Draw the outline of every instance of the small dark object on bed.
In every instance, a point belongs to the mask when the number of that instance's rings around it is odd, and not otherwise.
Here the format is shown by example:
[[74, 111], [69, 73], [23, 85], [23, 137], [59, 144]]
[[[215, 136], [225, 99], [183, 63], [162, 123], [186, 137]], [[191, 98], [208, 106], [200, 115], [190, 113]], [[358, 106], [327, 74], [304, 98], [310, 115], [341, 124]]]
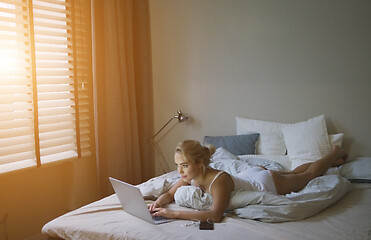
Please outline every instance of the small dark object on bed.
[[203, 221], [205, 222], [200, 222], [199, 227], [200, 230], [214, 230], [214, 224], [213, 222], [209, 222]]

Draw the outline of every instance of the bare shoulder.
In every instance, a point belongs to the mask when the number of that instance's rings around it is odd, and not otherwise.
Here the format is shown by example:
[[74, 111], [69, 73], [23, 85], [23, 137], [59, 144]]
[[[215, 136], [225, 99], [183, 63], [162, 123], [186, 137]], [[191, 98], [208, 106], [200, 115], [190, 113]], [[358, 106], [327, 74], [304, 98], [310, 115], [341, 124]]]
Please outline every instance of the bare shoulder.
[[228, 185], [232, 185], [233, 187], [233, 180], [231, 176], [229, 176], [231, 175], [225, 172], [223, 172], [220, 176], [220, 180], [224, 183], [228, 183]]
[[227, 192], [233, 191], [234, 187], [234, 183], [232, 178], [228, 173], [224, 172], [215, 180], [215, 181], [212, 186], [212, 191], [216, 190], [217, 191], [229, 191]]

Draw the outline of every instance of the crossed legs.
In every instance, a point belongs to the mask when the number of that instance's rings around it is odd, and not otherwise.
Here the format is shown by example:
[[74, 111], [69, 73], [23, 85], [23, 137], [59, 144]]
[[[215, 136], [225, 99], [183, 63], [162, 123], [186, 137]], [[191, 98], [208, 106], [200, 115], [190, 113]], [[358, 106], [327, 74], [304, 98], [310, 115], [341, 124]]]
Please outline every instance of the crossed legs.
[[312, 163], [308, 163], [300, 166], [289, 172], [270, 171], [274, 182], [276, 187], [277, 193], [282, 195], [290, 193], [299, 191], [302, 189], [313, 179], [324, 174], [330, 167], [336, 167], [341, 165], [345, 162], [347, 155], [339, 146], [335, 146], [333, 152], [322, 158]]

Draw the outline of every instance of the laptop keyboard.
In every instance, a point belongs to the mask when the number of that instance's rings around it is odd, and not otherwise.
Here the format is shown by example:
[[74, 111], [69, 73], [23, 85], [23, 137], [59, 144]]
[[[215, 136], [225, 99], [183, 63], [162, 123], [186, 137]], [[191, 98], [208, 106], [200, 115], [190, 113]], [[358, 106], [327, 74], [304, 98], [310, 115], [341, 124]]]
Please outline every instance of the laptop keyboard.
[[152, 217], [154, 221], [158, 221], [167, 220], [167, 218], [162, 216], [152, 216]]

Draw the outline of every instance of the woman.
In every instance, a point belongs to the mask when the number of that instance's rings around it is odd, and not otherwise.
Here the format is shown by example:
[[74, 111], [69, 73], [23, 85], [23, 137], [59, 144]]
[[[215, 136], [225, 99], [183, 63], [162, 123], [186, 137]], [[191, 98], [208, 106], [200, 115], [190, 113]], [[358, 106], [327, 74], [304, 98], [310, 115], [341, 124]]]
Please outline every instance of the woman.
[[[232, 176], [225, 172], [214, 169], [208, 166], [210, 162], [211, 157], [215, 151], [215, 147], [211, 145], [203, 146], [197, 141], [191, 140], [187, 140], [178, 144], [174, 156], [176, 165], [181, 178], [168, 192], [164, 193], [154, 202], [148, 207], [154, 216], [163, 216], [169, 218], [173, 218], [206, 221], [211, 218], [216, 222], [220, 222], [229, 203], [231, 192], [235, 190], [268, 191], [282, 195], [301, 190], [313, 179], [325, 173], [329, 167], [339, 166], [345, 162], [347, 155], [340, 147], [335, 146], [333, 152], [325, 157], [314, 162], [302, 165], [290, 172], [284, 172], [269, 170], [262, 167], [254, 167], [235, 176]], [[174, 201], [174, 194], [180, 186], [194, 185], [200, 187], [203, 191], [212, 195], [213, 201], [211, 209], [203, 211], [179, 211], [163, 208], [163, 206]]]

